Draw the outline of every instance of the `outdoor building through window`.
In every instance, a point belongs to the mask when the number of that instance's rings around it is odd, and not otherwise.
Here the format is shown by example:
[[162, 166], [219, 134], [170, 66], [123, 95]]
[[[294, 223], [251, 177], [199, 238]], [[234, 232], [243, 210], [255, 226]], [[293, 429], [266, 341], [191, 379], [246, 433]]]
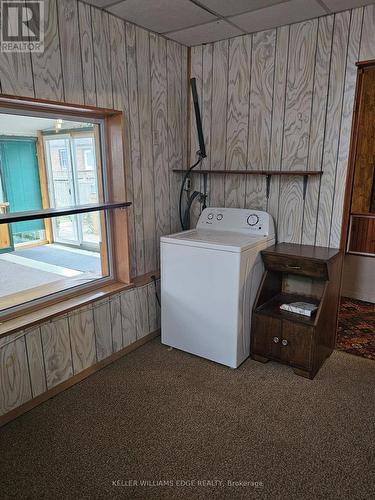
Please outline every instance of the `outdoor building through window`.
[[[0, 214], [18, 214], [24, 212], [87, 206], [101, 203], [106, 199], [101, 137], [101, 120], [91, 122], [48, 116], [24, 116], [8, 113], [0, 113]], [[0, 224], [0, 314], [76, 287], [83, 287], [98, 281], [105, 281], [111, 278], [111, 255], [107, 223], [109, 215], [104, 211], [97, 210], [54, 217], [45, 217]]]

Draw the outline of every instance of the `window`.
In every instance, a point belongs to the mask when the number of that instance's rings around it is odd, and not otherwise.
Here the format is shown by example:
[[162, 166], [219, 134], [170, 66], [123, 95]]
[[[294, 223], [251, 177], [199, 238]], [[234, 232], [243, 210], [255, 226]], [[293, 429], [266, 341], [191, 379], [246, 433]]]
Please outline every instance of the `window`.
[[89, 149], [85, 149], [83, 150], [84, 164], [84, 169], [87, 170], [93, 170], [95, 165], [95, 161], [93, 149], [91, 148]]
[[67, 153], [66, 149], [59, 149], [58, 153], [59, 155], [59, 162], [61, 169], [67, 169], [68, 167], [68, 160]]
[[[86, 292], [88, 288], [104, 286], [117, 280], [127, 284], [129, 280], [126, 254], [127, 248], [126, 220], [123, 211], [109, 210], [116, 207], [126, 207], [124, 188], [121, 192], [111, 184], [112, 174], [108, 171], [112, 158], [107, 159], [102, 152], [111, 150], [111, 144], [104, 144], [106, 127], [114, 127], [113, 131], [121, 132], [121, 115], [113, 111], [113, 123], [108, 115], [100, 116], [100, 109], [90, 121], [86, 115], [94, 114], [83, 109], [81, 118], [73, 108], [74, 115], [42, 111], [32, 112], [33, 105], [29, 105], [27, 111], [0, 109], [0, 113], [7, 114], [6, 119], [0, 115], [0, 316], [15, 315], [36, 304], [43, 304], [51, 300], [62, 300], [74, 293]], [[110, 191], [117, 196], [116, 205], [108, 201]], [[121, 247], [113, 247], [113, 242], [126, 242]], [[120, 180], [123, 162], [120, 156]], [[116, 264], [121, 258], [121, 265]], [[119, 194], [123, 201], [119, 202]]]

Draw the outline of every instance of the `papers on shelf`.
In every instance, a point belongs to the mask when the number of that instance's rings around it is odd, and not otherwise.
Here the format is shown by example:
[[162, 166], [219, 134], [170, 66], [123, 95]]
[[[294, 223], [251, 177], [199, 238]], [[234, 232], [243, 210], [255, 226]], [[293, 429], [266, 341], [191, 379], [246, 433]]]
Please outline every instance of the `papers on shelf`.
[[315, 313], [318, 308], [318, 306], [314, 304], [305, 302], [294, 302], [292, 303], [286, 304], [282, 304], [280, 307], [281, 310], [283, 310], [294, 313], [310, 317]]

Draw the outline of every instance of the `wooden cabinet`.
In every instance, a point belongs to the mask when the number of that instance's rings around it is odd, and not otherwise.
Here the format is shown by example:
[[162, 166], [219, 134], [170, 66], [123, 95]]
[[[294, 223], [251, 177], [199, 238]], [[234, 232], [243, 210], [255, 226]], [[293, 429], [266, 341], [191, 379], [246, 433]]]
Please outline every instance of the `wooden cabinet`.
[[[262, 255], [266, 270], [254, 306], [251, 339], [251, 354], [253, 359], [263, 362], [274, 360], [290, 365], [298, 375], [313, 378], [326, 358], [331, 354], [335, 343], [337, 315], [339, 296], [339, 277], [341, 269], [341, 253], [335, 249], [282, 243], [263, 251]], [[317, 311], [311, 318], [281, 310], [279, 305], [299, 301], [309, 302], [317, 305]]]
[[253, 318], [254, 323], [255, 323], [253, 327], [259, 334], [255, 336], [253, 343], [253, 352], [258, 353], [273, 359], [280, 357], [280, 344], [279, 340], [281, 339], [281, 322], [273, 318], [265, 316], [258, 315]]
[[304, 368], [302, 369], [310, 370], [312, 365], [313, 329], [312, 327], [300, 324], [287, 320], [282, 320], [282, 328], [280, 358], [284, 362], [288, 363], [294, 366]]

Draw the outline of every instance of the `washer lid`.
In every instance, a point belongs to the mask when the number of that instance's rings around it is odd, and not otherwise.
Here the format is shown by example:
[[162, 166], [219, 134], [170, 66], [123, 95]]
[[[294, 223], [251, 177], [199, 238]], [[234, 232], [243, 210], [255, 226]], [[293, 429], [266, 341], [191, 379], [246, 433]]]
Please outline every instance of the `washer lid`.
[[172, 244], [198, 247], [233, 252], [241, 252], [269, 240], [273, 239], [275, 235], [269, 236], [251, 236], [246, 234], [229, 231], [214, 231], [199, 229], [194, 229], [167, 236], [161, 237], [161, 242]]

